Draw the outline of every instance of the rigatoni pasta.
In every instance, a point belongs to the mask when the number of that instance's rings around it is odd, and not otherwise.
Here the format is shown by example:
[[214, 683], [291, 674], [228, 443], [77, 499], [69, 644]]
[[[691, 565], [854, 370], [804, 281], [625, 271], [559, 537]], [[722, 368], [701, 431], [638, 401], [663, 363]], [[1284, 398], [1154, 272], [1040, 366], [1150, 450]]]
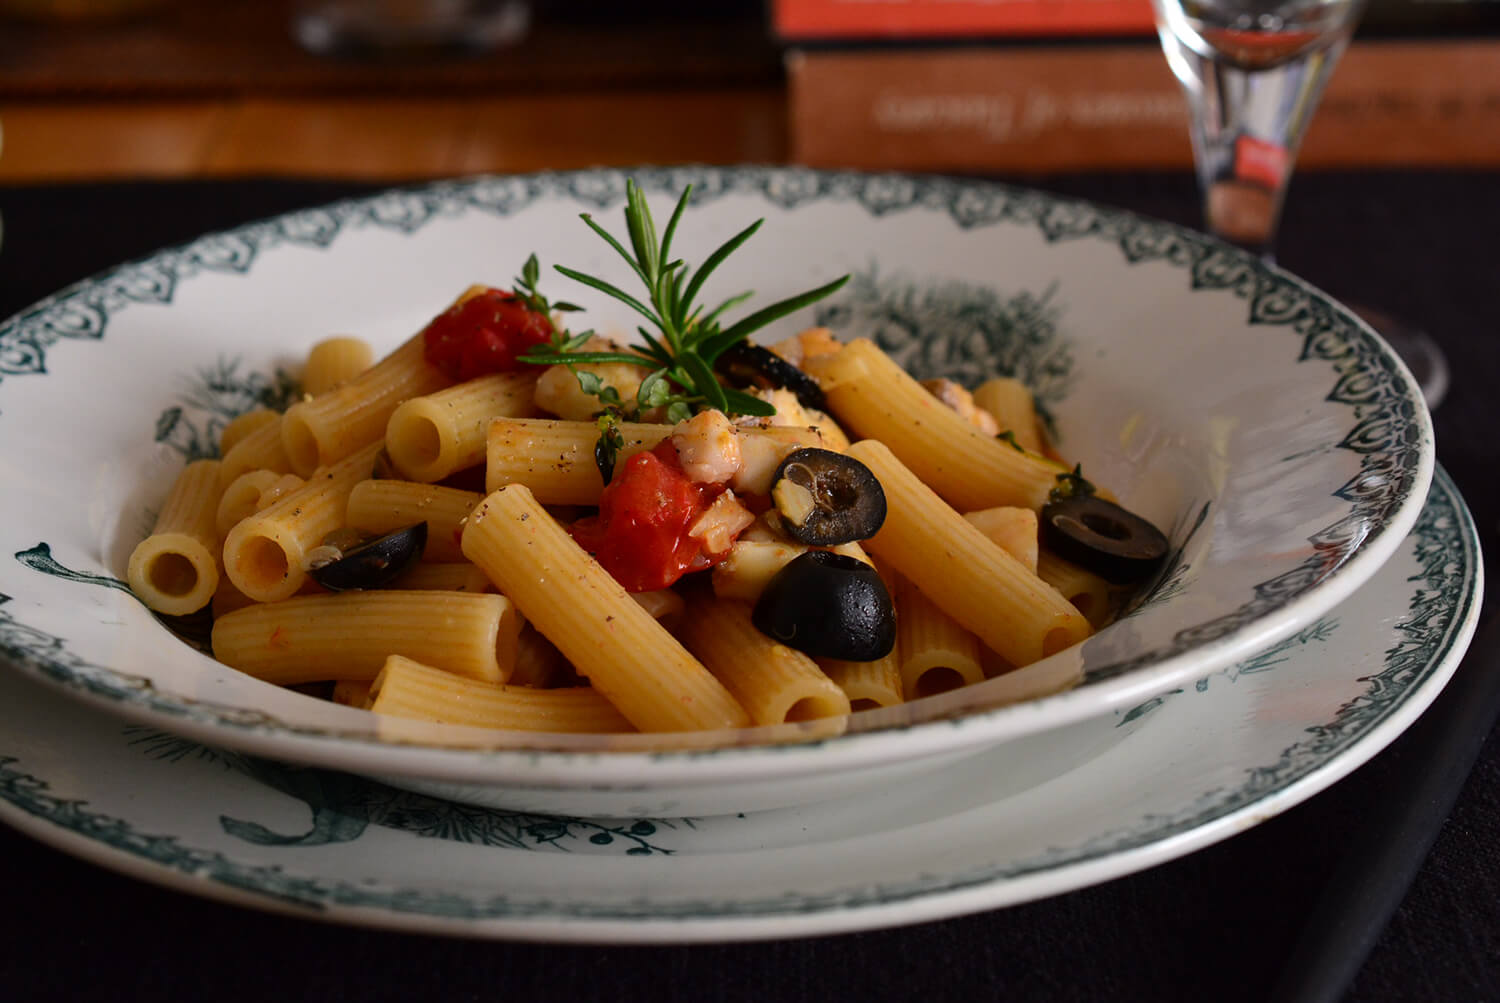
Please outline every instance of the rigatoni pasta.
[[831, 409], [854, 432], [868, 439], [878, 439], [937, 494], [965, 511], [1004, 505], [1040, 508], [1063, 468], [1042, 456], [1018, 450], [983, 433], [934, 397], [871, 342], [858, 338], [836, 354], [817, 357], [815, 372], [824, 383]]
[[947, 505], [880, 442], [865, 440], [854, 443], [849, 452], [877, 474], [890, 506], [884, 525], [865, 547], [899, 571], [987, 645], [1017, 666], [1029, 664], [1081, 641], [1093, 631], [1085, 618], [1052, 587], [1038, 578]]
[[214, 596], [219, 580], [217, 534], [215, 522], [220, 492], [218, 460], [201, 460], [188, 465], [177, 478], [157, 518], [152, 533], [132, 550], [126, 577], [133, 591], [150, 609], [179, 616], [201, 609]]
[[458, 676], [399, 655], [391, 655], [369, 687], [369, 709], [377, 713], [440, 723], [523, 731], [576, 733], [619, 733], [632, 731], [629, 722], [593, 689], [583, 686], [554, 689], [541, 689], [491, 684]]
[[381, 590], [299, 597], [241, 608], [218, 619], [213, 626], [212, 647], [218, 659], [257, 678], [282, 685], [329, 680], [373, 680], [390, 654], [400, 654], [458, 675], [493, 683], [505, 682], [513, 668], [521, 622], [511, 601], [502, 595], [419, 591]]
[[394, 410], [387, 424], [385, 434], [386, 449], [395, 468], [412, 481], [434, 482], [485, 459], [491, 419], [499, 417], [525, 417], [537, 413], [532, 400], [537, 377], [528, 373], [499, 373], [458, 384], [440, 391], [405, 401]]
[[306, 580], [305, 556], [330, 532], [344, 525], [348, 496], [358, 482], [369, 479], [380, 443], [374, 443], [312, 477], [303, 487], [288, 494], [273, 505], [239, 522], [226, 537], [223, 556], [226, 572], [244, 594], [264, 603], [292, 597]]
[[350, 336], [336, 336], [319, 342], [312, 347], [304, 365], [301, 383], [305, 394], [316, 397], [336, 389], [369, 369], [373, 360], [373, 352], [368, 343], [362, 339]]
[[744, 727], [751, 719], [720, 682], [692, 656], [561, 528], [523, 485], [513, 484], [491, 493], [468, 519], [462, 539], [464, 555], [485, 570], [503, 593], [512, 597], [530, 622], [552, 640], [578, 670], [636, 727], [647, 732]]
[[367, 446], [381, 440], [391, 413], [405, 400], [441, 389], [450, 382], [440, 371], [425, 360], [421, 335], [414, 337], [358, 377], [321, 396], [299, 402], [288, 409], [281, 424], [281, 441], [291, 469], [303, 477], [309, 476], [316, 468], [334, 463]]
[[687, 646], [729, 690], [757, 724], [766, 725], [844, 715], [850, 712], [849, 698], [807, 655], [774, 641], [752, 625], [749, 604], [698, 593], [690, 599], [682, 627], [682, 637]]
[[428, 525], [426, 546], [422, 556], [426, 561], [453, 562], [465, 560], [459, 545], [463, 523], [482, 496], [475, 492], [429, 484], [385, 479], [362, 481], [354, 485], [348, 496], [344, 525], [374, 535], [380, 535], [422, 521]]

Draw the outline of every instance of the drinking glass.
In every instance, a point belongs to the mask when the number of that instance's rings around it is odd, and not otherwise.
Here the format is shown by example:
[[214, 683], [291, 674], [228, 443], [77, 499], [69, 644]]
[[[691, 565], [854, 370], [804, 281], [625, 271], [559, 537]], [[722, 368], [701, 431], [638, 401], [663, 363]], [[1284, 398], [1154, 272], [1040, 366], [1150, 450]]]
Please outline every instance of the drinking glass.
[[[1271, 258], [1285, 194], [1299, 146], [1325, 86], [1349, 41], [1367, 0], [1152, 0], [1163, 51], [1189, 103], [1191, 136], [1206, 228], [1216, 237]], [[1373, 311], [1354, 308], [1382, 334], [1412, 370], [1430, 406], [1436, 406], [1447, 387], [1447, 365], [1440, 351], [1426, 334]]]

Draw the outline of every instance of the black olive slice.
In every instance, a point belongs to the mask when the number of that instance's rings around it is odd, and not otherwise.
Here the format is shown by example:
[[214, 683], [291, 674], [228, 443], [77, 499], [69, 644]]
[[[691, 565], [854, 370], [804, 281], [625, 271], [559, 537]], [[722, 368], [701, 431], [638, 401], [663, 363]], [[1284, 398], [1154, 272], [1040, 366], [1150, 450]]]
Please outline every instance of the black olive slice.
[[1122, 584], [1140, 581], [1154, 572], [1165, 558], [1169, 545], [1165, 536], [1150, 522], [1118, 505], [1092, 495], [1079, 495], [1051, 501], [1041, 509], [1041, 541], [1053, 553], [1099, 575], [1111, 583]]
[[873, 568], [857, 559], [828, 551], [814, 550], [801, 554], [786, 565], [768, 583], [752, 611], [752, 622], [758, 630], [780, 643], [813, 656], [855, 661], [873, 661], [890, 653], [896, 640], [896, 617], [889, 592]]
[[715, 362], [715, 368], [730, 379], [734, 386], [753, 386], [765, 389], [791, 389], [803, 407], [827, 411], [826, 399], [817, 381], [801, 370], [765, 347], [747, 342], [739, 342], [722, 352]]
[[308, 573], [318, 584], [333, 591], [380, 588], [386, 586], [420, 557], [427, 539], [427, 522], [422, 522], [360, 544], [342, 552], [342, 556], [328, 563], [309, 568]]
[[807, 447], [792, 451], [773, 473], [771, 496], [780, 516], [782, 530], [793, 540], [813, 546], [834, 546], [871, 537], [880, 529], [886, 517], [887, 505], [882, 486], [870, 469], [854, 458], [825, 449]]

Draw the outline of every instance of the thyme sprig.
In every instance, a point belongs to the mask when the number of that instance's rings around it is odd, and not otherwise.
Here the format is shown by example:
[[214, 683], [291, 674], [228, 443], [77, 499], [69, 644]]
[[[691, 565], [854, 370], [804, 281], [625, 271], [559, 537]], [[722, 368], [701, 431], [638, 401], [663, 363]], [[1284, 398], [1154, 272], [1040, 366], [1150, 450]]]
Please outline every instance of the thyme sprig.
[[[712, 367], [722, 352], [762, 327], [830, 295], [848, 282], [848, 274], [817, 288], [766, 306], [725, 327], [720, 324], [724, 313], [751, 298], [752, 291], [732, 295], [709, 310], [696, 301], [705, 282], [722, 263], [757, 231], [765, 220], [758, 220], [723, 243], [694, 272], [681, 259], [671, 258], [671, 244], [693, 188], [687, 185], [660, 237], [644, 195], [632, 178], [626, 182], [625, 218], [630, 250], [586, 213], [580, 215], [586, 224], [620, 254], [647, 289], [645, 302], [605, 279], [557, 264], [557, 272], [619, 300], [647, 319], [655, 330], [637, 327], [643, 342], [636, 353], [582, 350], [589, 336], [559, 333], [550, 344], [519, 356], [520, 361], [539, 365], [617, 363], [656, 365], [642, 385], [634, 406], [637, 411], [664, 405], [683, 416], [707, 406], [733, 414], [768, 416], [776, 413], [773, 405], [749, 394], [720, 384]], [[601, 396], [602, 385], [592, 388], [575, 368], [583, 391]], [[613, 403], [600, 396], [606, 410], [623, 408], [617, 394]]]
[[522, 274], [514, 279], [513, 292], [529, 309], [545, 317], [549, 316], [553, 312], [574, 312], [582, 310], [580, 306], [567, 302], [550, 303], [547, 298], [540, 293], [537, 287], [540, 276], [540, 266], [537, 257], [533, 252], [523, 264]]

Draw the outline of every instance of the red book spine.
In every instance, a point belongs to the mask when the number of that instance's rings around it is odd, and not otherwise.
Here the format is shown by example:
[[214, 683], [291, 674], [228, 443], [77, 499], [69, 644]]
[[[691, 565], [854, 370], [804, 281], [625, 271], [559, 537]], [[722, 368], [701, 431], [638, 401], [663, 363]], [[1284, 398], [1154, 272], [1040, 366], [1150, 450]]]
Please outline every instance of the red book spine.
[[772, 14], [773, 29], [786, 40], [922, 38], [984, 36], [1143, 35], [1155, 31], [1151, 0], [774, 0]]

